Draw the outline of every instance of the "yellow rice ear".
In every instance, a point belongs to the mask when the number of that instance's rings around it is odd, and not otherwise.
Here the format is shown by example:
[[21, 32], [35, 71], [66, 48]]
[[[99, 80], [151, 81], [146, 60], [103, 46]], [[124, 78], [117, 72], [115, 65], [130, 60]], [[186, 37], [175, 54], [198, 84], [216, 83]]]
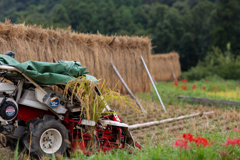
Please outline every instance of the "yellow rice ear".
[[[84, 114], [88, 120], [92, 120], [96, 122], [98, 121], [101, 116], [103, 111], [108, 103], [115, 101], [117, 101], [119, 107], [124, 108], [128, 105], [132, 107], [137, 110], [135, 101], [133, 101], [126, 96], [121, 96], [120, 93], [113, 91], [110, 89], [106, 88], [106, 84], [102, 84], [103, 87], [101, 96], [97, 96], [96, 92], [95, 91], [95, 87], [96, 85], [90, 82], [92, 81], [88, 80], [84, 80], [86, 79], [83, 77], [79, 77], [74, 80], [70, 81], [66, 84], [64, 92], [64, 96], [68, 98], [73, 102], [76, 94], [80, 99], [81, 108], [82, 110], [81, 115]], [[67, 95], [70, 88], [72, 91], [72, 95]]]

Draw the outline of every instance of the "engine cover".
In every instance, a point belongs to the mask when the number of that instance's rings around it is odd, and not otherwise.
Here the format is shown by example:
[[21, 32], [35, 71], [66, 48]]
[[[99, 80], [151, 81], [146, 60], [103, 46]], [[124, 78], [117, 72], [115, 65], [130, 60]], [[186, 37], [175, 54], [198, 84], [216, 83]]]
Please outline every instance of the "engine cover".
[[1, 82], [0, 85], [0, 95], [3, 95], [3, 93], [9, 94], [13, 93], [14, 89], [15, 91], [15, 86], [12, 84], [5, 82]]
[[[8, 98], [5, 102], [0, 108], [0, 121], [10, 121], [12, 120], [17, 116], [18, 112], [18, 106], [16, 102], [11, 98]], [[3, 98], [1, 96], [0, 101], [1, 102]]]
[[51, 90], [46, 90], [47, 94], [44, 96], [43, 100], [43, 104], [44, 104], [52, 108], [52, 111], [53, 109], [56, 113], [60, 114], [64, 114], [68, 111], [67, 110], [64, 105], [65, 105], [63, 96], [61, 96], [63, 95], [59, 93]]

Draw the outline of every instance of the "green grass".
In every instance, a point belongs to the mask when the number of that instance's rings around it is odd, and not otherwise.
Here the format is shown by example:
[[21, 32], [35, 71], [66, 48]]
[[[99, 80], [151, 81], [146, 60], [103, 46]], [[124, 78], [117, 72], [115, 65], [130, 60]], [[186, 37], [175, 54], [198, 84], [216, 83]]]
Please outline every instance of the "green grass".
[[[180, 95], [195, 97], [212, 99], [219, 100], [231, 100], [240, 102], [240, 91], [239, 82], [230, 80], [228, 81], [211, 81], [207, 82], [204, 80], [200, 80], [202, 81], [196, 81], [185, 83], [184, 83], [180, 81], [179, 80], [178, 85], [174, 85], [174, 82], [158, 82], [156, 86], [157, 89], [165, 105], [166, 104], [178, 104], [182, 102], [183, 101], [177, 98]], [[144, 99], [151, 100], [151, 94], [149, 93], [139, 93], [136, 95], [140, 98]], [[153, 97], [156, 102], [160, 102], [159, 101], [154, 89], [152, 88]], [[188, 90], [185, 90], [180, 86], [186, 86]], [[193, 85], [197, 85], [195, 89], [192, 89]], [[205, 89], [202, 88], [204, 87]]]
[[[168, 137], [165, 141], [154, 144], [149, 144], [141, 151], [137, 152], [137, 151], [133, 154], [129, 154], [127, 151], [119, 150], [112, 153], [101, 154], [95, 155], [86, 156], [81, 154], [76, 154], [71, 157], [71, 159], [81, 159], [88, 160], [92, 159], [103, 160], [111, 159], [120, 160], [158, 160], [164, 160], [164, 159], [168, 160], [170, 159], [179, 160], [183, 159], [190, 160], [196, 159], [194, 160], [221, 159], [230, 159], [228, 160], [237, 159], [240, 157], [240, 150], [239, 146], [234, 147], [230, 146], [227, 147], [221, 144], [226, 142], [226, 138], [229, 137], [229, 138], [238, 137], [240, 133], [234, 131], [224, 132], [214, 131], [216, 132], [209, 132], [201, 133], [201, 137], [202, 136], [209, 140], [212, 145], [205, 147], [200, 146], [198, 147], [194, 144], [190, 144], [191, 149], [184, 149], [176, 148], [172, 145], [175, 141], [177, 137]], [[227, 153], [226, 155], [223, 153]]]
[[[212, 145], [205, 147], [198, 147], [191, 143], [192, 149], [185, 149], [175, 148], [173, 145], [179, 135], [171, 135], [167, 136], [165, 140], [152, 143], [146, 138], [147, 143], [146, 147], [139, 152], [137, 151], [133, 154], [129, 154], [127, 151], [119, 150], [112, 153], [100, 154], [93, 155], [87, 156], [80, 154], [76, 154], [71, 157], [71, 159], [84, 159], [88, 160], [91, 159], [104, 160], [108, 159], [123, 160], [146, 160], [167, 160], [171, 159], [178, 160], [190, 160], [225, 159], [229, 160], [236, 159], [240, 158], [240, 146], [237, 145], [236, 147], [221, 145], [226, 142], [227, 138], [240, 137], [240, 133], [232, 130], [226, 130], [225, 126], [218, 122], [214, 122], [209, 125], [214, 126], [214, 130], [206, 128], [202, 131], [193, 131], [193, 135], [197, 135], [205, 138], [210, 141]], [[230, 98], [225, 95], [221, 96], [217, 95], [210, 95], [206, 93], [225, 92], [237, 94], [239, 95], [240, 92], [239, 87], [239, 82], [235, 81], [211, 81], [207, 82], [204, 80], [200, 81], [196, 81], [185, 83], [181, 82], [180, 81], [176, 87], [173, 82], [157, 82], [157, 89], [165, 105], [173, 104], [182, 105], [186, 103], [181, 100], [176, 98], [180, 95], [213, 99], [222, 100], [231, 100], [240, 101], [240, 96], [235, 98], [230, 96]], [[152, 100], [150, 93], [137, 93], [138, 98], [143, 99]], [[154, 100], [159, 103], [157, 96], [152, 87], [153, 96]], [[182, 90], [181, 85], [187, 86], [188, 90]], [[194, 83], [196, 85], [196, 89], [194, 90], [191, 89]], [[215, 86], [218, 90], [211, 88]], [[237, 126], [232, 124], [233, 128]], [[202, 89], [203, 86], [206, 89]]]
[[[171, 134], [167, 135], [165, 139], [161, 141], [152, 141], [146, 137], [147, 144], [144, 149], [140, 151], [136, 151], [130, 155], [128, 151], [120, 150], [110, 152], [103, 154], [95, 154], [87, 156], [80, 153], [76, 153], [71, 155], [71, 157], [63, 157], [62, 159], [90, 160], [94, 159], [101, 160], [106, 160], [110, 159], [119, 160], [158, 160], [166, 160], [171, 159], [178, 160], [196, 160], [225, 159], [229, 160], [236, 159], [240, 158], [240, 146], [236, 145], [235, 147], [231, 146], [226, 146], [222, 145], [228, 138], [232, 139], [236, 137], [240, 137], [240, 133], [233, 130], [234, 129], [227, 130], [225, 125], [224, 127], [220, 121], [216, 122], [210, 123], [210, 128], [206, 128], [202, 130], [194, 130], [191, 134], [196, 136], [200, 136], [206, 138], [212, 145], [205, 147], [198, 147], [194, 144], [190, 144], [192, 148], [190, 149], [185, 149], [175, 148], [173, 145], [177, 138], [184, 133], [184, 129], [180, 135], [175, 135]], [[183, 107], [185, 103], [181, 100], [176, 98], [180, 95], [190, 96], [195, 97], [201, 97], [213, 99], [224, 100], [231, 100], [240, 101], [240, 96], [236, 98], [231, 99], [227, 98], [227, 96], [207, 95], [207, 93], [216, 92], [227, 92], [237, 94], [239, 95], [239, 83], [236, 81], [217, 81], [219, 82], [211, 81], [207, 82], [205, 80], [201, 81], [197, 81], [186, 83], [180, 82], [176, 87], [173, 82], [158, 82], [157, 88], [165, 105], [171, 104], [175, 104]], [[144, 99], [151, 100], [151, 95], [148, 93], [138, 93], [137, 96]], [[239, 123], [233, 124], [233, 122], [230, 122], [232, 127], [230, 128], [234, 128], [239, 125]], [[188, 89], [184, 91], [181, 87], [181, 85], [186, 85]], [[196, 90], [191, 90], [192, 85], [196, 83]], [[157, 96], [154, 92], [154, 100], [159, 103]], [[14, 156], [17, 160], [18, 156], [15, 151]], [[219, 90], [217, 91], [212, 88], [214, 86]], [[207, 88], [204, 91], [202, 88], [203, 86]], [[160, 134], [165, 134], [164, 131]], [[142, 134], [145, 135], [144, 131]], [[154, 91], [152, 88], [152, 92]], [[51, 159], [55, 159], [54, 157]]]

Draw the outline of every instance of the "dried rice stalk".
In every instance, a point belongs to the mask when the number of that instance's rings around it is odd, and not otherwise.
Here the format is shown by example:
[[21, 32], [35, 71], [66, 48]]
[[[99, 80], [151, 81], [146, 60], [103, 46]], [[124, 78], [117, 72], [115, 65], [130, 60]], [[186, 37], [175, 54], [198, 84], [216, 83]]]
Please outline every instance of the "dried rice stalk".
[[136, 111], [140, 112], [137, 108], [137, 107], [136, 103], [132, 101], [130, 97], [126, 96], [121, 96], [119, 92], [116, 92], [110, 89], [107, 89], [107, 85], [103, 82], [100, 89], [101, 94], [102, 95], [98, 96], [95, 90], [95, 88], [97, 84], [92, 83], [90, 80], [87, 80], [83, 77], [79, 77], [74, 80], [67, 83], [64, 90], [64, 96], [67, 96], [69, 88], [70, 89], [72, 90], [72, 94], [70, 98], [72, 103], [75, 95], [76, 95], [80, 98], [81, 108], [82, 106], [81, 113], [82, 114], [86, 114], [87, 116], [87, 120], [91, 120], [97, 122], [102, 115], [103, 111], [108, 103], [113, 103], [113, 101], [117, 101], [119, 106], [126, 109], [127, 104], [137, 110]]
[[[81, 108], [81, 112], [80, 116], [81, 118], [82, 114], [86, 115], [87, 119], [87, 120], [91, 120], [97, 122], [102, 115], [103, 111], [108, 103], [110, 102], [117, 101], [120, 106], [121, 107], [125, 109], [127, 104], [134, 108], [138, 111], [140, 112], [136, 107], [136, 103], [133, 104], [133, 105], [129, 103], [128, 98], [129, 97], [124, 96], [120, 96], [120, 94], [109, 89], [106, 89], [107, 84], [103, 82], [100, 90], [101, 94], [102, 95], [98, 96], [95, 90], [96, 84], [95, 84], [89, 80], [87, 80], [83, 77], [79, 77], [74, 80], [67, 83], [64, 90], [64, 96], [68, 95], [69, 88], [72, 92], [72, 94], [70, 98], [72, 102], [76, 94], [80, 99]], [[95, 137], [95, 126], [87, 126], [87, 131], [92, 138], [88, 141], [87, 145], [87, 149], [90, 150], [97, 149], [97, 142], [94, 137]]]
[[[53, 55], [59, 60], [79, 61], [88, 67], [88, 71], [94, 76], [109, 82], [108, 87], [112, 89], [119, 80], [117, 76], [111, 68], [110, 60], [112, 60], [118, 69], [123, 78], [126, 82], [133, 93], [140, 92], [150, 92], [150, 81], [139, 56], [142, 55], [148, 66], [149, 70], [151, 70], [151, 41], [146, 37], [138, 37], [118, 36], [111, 45], [110, 44], [115, 36], [104, 36], [100, 34], [95, 35], [91, 34], [75, 33], [71, 29], [65, 30], [60, 29], [54, 30], [51, 28], [44, 29], [40, 26], [33, 25], [25, 26], [25, 24], [12, 24], [9, 19], [4, 22], [6, 23], [0, 23], [0, 46], [1, 54], [5, 54], [9, 50], [16, 53], [16, 59], [21, 62], [29, 60], [52, 62]], [[123, 94], [128, 93], [122, 84], [118, 84], [116, 88]]]
[[176, 78], [179, 78], [181, 74], [181, 68], [179, 60], [179, 56], [178, 53], [174, 52], [170, 52], [172, 53], [164, 54], [156, 54], [151, 56], [152, 62], [152, 75], [156, 81], [163, 81], [174, 80], [173, 73], [175, 74]]

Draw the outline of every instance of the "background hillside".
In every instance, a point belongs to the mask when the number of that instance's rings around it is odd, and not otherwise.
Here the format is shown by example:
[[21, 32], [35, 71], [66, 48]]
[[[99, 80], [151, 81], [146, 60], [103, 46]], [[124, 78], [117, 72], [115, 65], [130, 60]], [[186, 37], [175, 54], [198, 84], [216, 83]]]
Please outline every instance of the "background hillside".
[[199, 60], [203, 60], [207, 53], [214, 46], [219, 48], [225, 50], [227, 42], [230, 42], [233, 56], [240, 54], [240, 25], [240, 2], [237, 0], [80, 0], [37, 0], [0, 0], [0, 21], [4, 22], [6, 18], [11, 19], [12, 23], [21, 23], [42, 25], [43, 27], [66, 28], [70, 25], [76, 32], [91, 33], [98, 33], [110, 35], [114, 34], [121, 35], [135, 35], [139, 36], [144, 35], [151, 38], [155, 53], [167, 53], [174, 50], [180, 54], [180, 58], [182, 70], [185, 71], [196, 65]]

